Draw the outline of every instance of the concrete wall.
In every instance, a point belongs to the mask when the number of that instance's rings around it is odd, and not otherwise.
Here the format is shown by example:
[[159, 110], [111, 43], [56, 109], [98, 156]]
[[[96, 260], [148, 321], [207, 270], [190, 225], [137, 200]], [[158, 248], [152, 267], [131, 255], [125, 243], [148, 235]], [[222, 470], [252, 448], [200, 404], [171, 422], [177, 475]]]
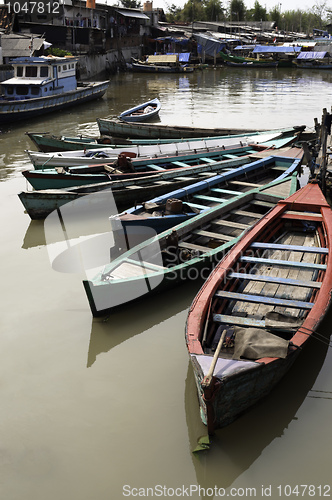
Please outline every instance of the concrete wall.
[[79, 60], [78, 67], [78, 75], [80, 80], [90, 80], [104, 73], [113, 73], [120, 69], [124, 69], [127, 62], [130, 62], [132, 57], [137, 58], [141, 58], [142, 50], [141, 52], [141, 47], [123, 47], [120, 51], [116, 49], [107, 51], [106, 54], [84, 55], [78, 56]]

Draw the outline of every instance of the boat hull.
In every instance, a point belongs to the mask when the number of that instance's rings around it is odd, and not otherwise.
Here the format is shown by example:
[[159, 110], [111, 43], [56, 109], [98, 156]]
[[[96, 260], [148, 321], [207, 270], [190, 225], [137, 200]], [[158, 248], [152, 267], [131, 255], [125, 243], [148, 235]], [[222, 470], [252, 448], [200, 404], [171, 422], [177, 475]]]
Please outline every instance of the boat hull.
[[157, 98], [125, 111], [119, 115], [119, 119], [120, 119], [126, 122], [141, 122], [150, 120], [158, 115], [161, 107], [160, 101]]
[[105, 93], [110, 81], [87, 84], [72, 91], [56, 95], [33, 99], [14, 101], [0, 101], [0, 123], [3, 124], [34, 117], [51, 112], [74, 106], [102, 97]]
[[[216, 429], [227, 425], [260, 399], [268, 394], [290, 368], [310, 337], [315, 333], [330, 304], [332, 280], [330, 254], [332, 231], [332, 212], [317, 184], [309, 184], [288, 198], [283, 200], [254, 225], [250, 231], [246, 232], [233, 248], [215, 268], [193, 301], [187, 318], [186, 329], [186, 341], [196, 380], [202, 419], [211, 435]], [[245, 349], [236, 353], [236, 347], [241, 349], [241, 338]], [[256, 335], [256, 341], [250, 341], [250, 335]], [[224, 331], [217, 341], [215, 336]], [[215, 340], [218, 344], [218, 350], [214, 346]], [[212, 363], [212, 354], [217, 351]]]

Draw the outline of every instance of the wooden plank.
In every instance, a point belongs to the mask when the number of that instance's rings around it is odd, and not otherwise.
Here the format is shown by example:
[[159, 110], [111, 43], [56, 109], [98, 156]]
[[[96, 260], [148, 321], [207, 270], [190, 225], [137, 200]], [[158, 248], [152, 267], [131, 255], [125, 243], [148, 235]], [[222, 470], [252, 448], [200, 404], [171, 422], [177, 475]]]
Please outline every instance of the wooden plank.
[[329, 252], [327, 248], [319, 247], [306, 247], [298, 245], [287, 245], [283, 244], [254, 242], [251, 244], [251, 248], [259, 248], [279, 250], [283, 250], [296, 251], [313, 253], [324, 254], [328, 254]]
[[179, 247], [182, 248], [190, 249], [199, 251], [205, 253], [212, 250], [211, 248], [200, 245], [194, 244], [189, 242], [183, 241], [178, 244]]
[[197, 235], [219, 240], [224, 241], [230, 241], [234, 239], [234, 236], [231, 236], [217, 233], [203, 230], [194, 230], [193, 233]]
[[170, 163], [173, 165], [175, 165], [181, 167], [186, 167], [191, 166], [187, 163], [186, 163], [178, 161], [174, 161]]
[[211, 163], [212, 164], [217, 162], [217, 161], [210, 158], [201, 158], [199, 159], [207, 163]]
[[322, 216], [318, 214], [312, 214], [312, 215], [304, 213], [299, 214], [295, 214], [283, 213], [285, 214], [281, 215], [281, 219], [289, 219], [294, 220], [294, 219], [302, 221], [306, 221], [321, 222], [322, 218]]
[[275, 306], [288, 307], [300, 309], [311, 309], [314, 305], [313, 303], [302, 301], [297, 301], [290, 299], [282, 299], [260, 295], [254, 295], [241, 293], [237, 293], [226, 291], [222, 291], [220, 290], [216, 292], [215, 296], [220, 298], [224, 298], [229, 300], [233, 300], [247, 302], [251, 302], [261, 304], [267, 304]]
[[261, 184], [254, 183], [242, 181], [237, 181], [235, 180], [228, 183], [233, 184], [241, 186], [246, 186], [255, 188], [256, 187], [261, 187]]
[[226, 199], [214, 197], [206, 195], [193, 195], [194, 198], [199, 200], [200, 199], [205, 200], [210, 202], [214, 202], [221, 203], [227, 201]]
[[154, 164], [148, 164], [147, 167], [152, 169], [154, 170], [163, 171], [166, 169], [164, 168]]
[[253, 327], [258, 327], [265, 328], [265, 320], [259, 320], [252, 318], [235, 316], [231, 315], [213, 314], [213, 321], [220, 323], [230, 324], [233, 325]]
[[241, 192], [237, 191], [230, 190], [226, 189], [218, 188], [211, 188], [211, 191], [214, 192], [225, 194], [236, 195], [234, 196], [241, 194]]
[[213, 223], [218, 225], [230, 227], [238, 229], [246, 229], [251, 226], [249, 225], [251, 224], [246, 224], [232, 221], [224, 220], [220, 219], [222, 220], [218, 220], [212, 221]]
[[189, 202], [185, 202], [189, 207], [198, 208], [196, 209], [204, 210], [208, 208], [206, 205], [194, 204], [196, 203]]
[[235, 159], [239, 157], [236, 155], [230, 154], [226, 154], [222, 156], [227, 159]]
[[232, 210], [231, 213], [235, 215], [247, 217], [251, 217], [253, 218], [260, 219], [262, 216], [263, 215], [252, 212], [241, 210]]
[[274, 203], [268, 202], [257, 200], [252, 200], [251, 204], [264, 207], [270, 208], [275, 207], [276, 204]]
[[322, 283], [313, 281], [306, 281], [288, 278], [280, 277], [267, 276], [254, 274], [241, 273], [231, 272], [229, 275], [230, 278], [246, 280], [255, 281], [269, 282], [286, 285], [303, 287], [314, 288], [320, 288]]
[[274, 259], [269, 259], [253, 257], [243, 256], [239, 258], [241, 262], [252, 262], [256, 264], [259, 263], [267, 264], [275, 266], [296, 267], [300, 268], [304, 268], [320, 270], [324, 270], [328, 267], [326, 265], [295, 261], [291, 261]]

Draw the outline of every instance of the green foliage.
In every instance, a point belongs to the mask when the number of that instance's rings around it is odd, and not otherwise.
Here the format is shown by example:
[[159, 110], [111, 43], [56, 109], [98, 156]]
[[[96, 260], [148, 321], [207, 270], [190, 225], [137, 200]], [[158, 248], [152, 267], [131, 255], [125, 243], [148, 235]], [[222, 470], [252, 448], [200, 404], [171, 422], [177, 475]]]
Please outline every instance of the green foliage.
[[246, 8], [243, 0], [231, 0], [230, 5], [230, 20], [235, 21], [244, 21], [246, 17]]
[[[310, 9], [302, 10], [281, 11], [281, 4], [277, 1], [274, 8], [267, 12], [266, 8], [262, 6], [258, 0], [256, 0], [253, 8], [247, 10], [243, 0], [229, 0], [227, 12], [221, 0], [188, 0], [182, 9], [173, 4], [167, 7], [166, 18], [168, 22], [216, 21], [220, 22], [226, 19], [233, 22], [240, 21], [274, 21], [279, 31], [294, 32], [299, 32], [311, 35], [314, 28], [321, 29], [326, 29], [326, 24], [332, 21], [332, 9], [328, 8], [325, 0], [316, 0], [316, 2]], [[120, 0], [123, 2], [135, 2], [135, 0]]]
[[69, 51], [62, 49], [54, 47], [50, 47], [45, 51], [45, 55], [51, 55], [59, 57], [69, 56], [73, 56], [72, 55]]
[[120, 0], [122, 5], [126, 8], [130, 8], [139, 9], [141, 6], [141, 2], [136, 0]]
[[264, 7], [256, 0], [255, 3], [253, 11], [253, 20], [256, 21], [265, 21], [268, 19], [268, 15], [265, 7]]

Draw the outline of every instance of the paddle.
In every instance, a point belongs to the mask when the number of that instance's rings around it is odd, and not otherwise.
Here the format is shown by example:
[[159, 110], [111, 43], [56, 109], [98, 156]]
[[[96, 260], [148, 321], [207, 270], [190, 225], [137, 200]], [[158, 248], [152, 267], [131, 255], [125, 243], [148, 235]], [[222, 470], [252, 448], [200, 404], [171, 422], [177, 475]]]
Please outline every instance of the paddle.
[[213, 376], [213, 374], [217, 361], [218, 357], [224, 341], [227, 331], [227, 329], [224, 329], [222, 333], [215, 352], [209, 369], [207, 374], [202, 381], [201, 385], [203, 389], [209, 388], [211, 384]]

